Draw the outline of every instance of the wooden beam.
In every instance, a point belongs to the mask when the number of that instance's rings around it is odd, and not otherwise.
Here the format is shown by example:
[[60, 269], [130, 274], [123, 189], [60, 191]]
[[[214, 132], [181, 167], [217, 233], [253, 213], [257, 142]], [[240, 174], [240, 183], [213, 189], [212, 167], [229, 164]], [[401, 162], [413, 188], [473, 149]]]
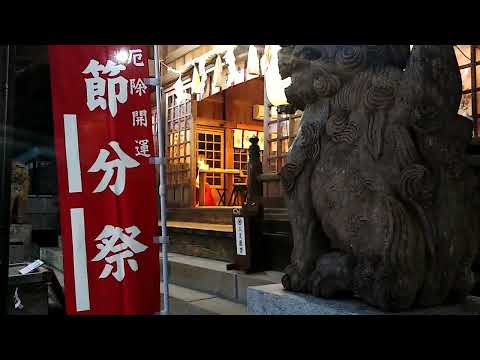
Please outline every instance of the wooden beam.
[[[206, 99], [200, 100], [203, 102], [218, 103], [222, 104], [226, 101], [224, 101], [224, 96], [220, 97], [214, 96], [218, 94], [215, 94], [215, 95], [210, 96], [205, 98]], [[219, 94], [221, 93], [217, 93]]]
[[167, 54], [165, 61], [167, 63], [174, 61], [179, 58], [192, 51], [193, 51], [201, 46], [202, 45], [184, 45], [179, 48]]

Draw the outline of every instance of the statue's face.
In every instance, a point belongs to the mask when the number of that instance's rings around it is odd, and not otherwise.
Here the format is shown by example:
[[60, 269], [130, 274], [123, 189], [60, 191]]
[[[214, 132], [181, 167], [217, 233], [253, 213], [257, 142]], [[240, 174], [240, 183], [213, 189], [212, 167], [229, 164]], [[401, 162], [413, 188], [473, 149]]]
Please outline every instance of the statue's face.
[[292, 77], [292, 85], [286, 89], [286, 94], [290, 103], [302, 109], [308, 104], [323, 98], [327, 98], [336, 94], [343, 84], [347, 82], [356, 74], [370, 66], [379, 65], [387, 65], [404, 68], [409, 54], [409, 45], [392, 46], [388, 45], [290, 45], [282, 48], [279, 54], [279, 68], [282, 78]]

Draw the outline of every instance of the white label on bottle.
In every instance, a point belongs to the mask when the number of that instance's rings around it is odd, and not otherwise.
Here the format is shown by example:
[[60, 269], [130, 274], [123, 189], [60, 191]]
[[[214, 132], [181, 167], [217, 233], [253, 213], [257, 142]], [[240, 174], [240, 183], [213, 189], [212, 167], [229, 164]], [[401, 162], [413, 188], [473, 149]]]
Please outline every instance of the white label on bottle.
[[236, 241], [237, 255], [246, 256], [245, 233], [244, 218], [242, 217], [235, 217], [235, 227]]

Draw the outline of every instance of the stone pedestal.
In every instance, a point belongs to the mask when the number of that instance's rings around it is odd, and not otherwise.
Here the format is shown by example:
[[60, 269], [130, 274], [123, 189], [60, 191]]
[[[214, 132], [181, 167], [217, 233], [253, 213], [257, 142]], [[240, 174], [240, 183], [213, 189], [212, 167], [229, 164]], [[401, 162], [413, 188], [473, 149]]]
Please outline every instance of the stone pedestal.
[[353, 299], [343, 300], [333, 300], [318, 298], [309, 295], [289, 292], [284, 290], [282, 284], [274, 284], [262, 286], [249, 287], [247, 291], [247, 309], [249, 314], [260, 315], [480, 315], [480, 297], [468, 297], [466, 301], [462, 304], [421, 309], [398, 313], [386, 313], [369, 306], [358, 300]]
[[[29, 263], [23, 263], [16, 265], [10, 265], [9, 270], [9, 281], [7, 297], [7, 311], [9, 315], [48, 315], [48, 290], [49, 272], [46, 268], [42, 266], [35, 271], [24, 275], [20, 274], [19, 271]], [[22, 306], [21, 308], [16, 309], [15, 304], [17, 300], [15, 294], [16, 292]]]
[[19, 263], [32, 260], [34, 253], [33, 245], [32, 240], [32, 226], [29, 224], [10, 224], [10, 243], [9, 260], [10, 264]]

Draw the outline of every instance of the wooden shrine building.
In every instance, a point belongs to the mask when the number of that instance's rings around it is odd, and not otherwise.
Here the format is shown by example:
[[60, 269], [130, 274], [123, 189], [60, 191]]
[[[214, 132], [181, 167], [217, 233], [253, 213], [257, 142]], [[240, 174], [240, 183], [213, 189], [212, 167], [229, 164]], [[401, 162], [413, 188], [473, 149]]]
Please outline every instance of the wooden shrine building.
[[[265, 95], [264, 75], [261, 70], [253, 74], [249, 72], [248, 63], [251, 48], [247, 45], [162, 45], [160, 53], [162, 64], [161, 69], [163, 93], [161, 115], [166, 137], [168, 226], [172, 236], [172, 251], [197, 256], [229, 261], [233, 257], [234, 245], [231, 221], [232, 207], [241, 206], [246, 191], [249, 138], [254, 135], [259, 136], [263, 169], [262, 179], [265, 210], [265, 235], [268, 243], [272, 269], [281, 270], [287, 264], [292, 245], [280, 181], [277, 174], [281, 168], [289, 148], [297, 133], [302, 115], [300, 111], [292, 115], [279, 113], [279, 109], [271, 105]], [[478, 112], [477, 89], [480, 82], [477, 61], [480, 54], [476, 45], [457, 45], [455, 49], [462, 77], [464, 95], [458, 112], [477, 123]], [[256, 45], [255, 49], [259, 59], [264, 54], [265, 45]], [[210, 201], [208, 205], [204, 191], [206, 185], [210, 190]], [[200, 92], [197, 85], [201, 77]], [[206, 167], [199, 166], [200, 159]], [[221, 73], [219, 86], [219, 67]]]

